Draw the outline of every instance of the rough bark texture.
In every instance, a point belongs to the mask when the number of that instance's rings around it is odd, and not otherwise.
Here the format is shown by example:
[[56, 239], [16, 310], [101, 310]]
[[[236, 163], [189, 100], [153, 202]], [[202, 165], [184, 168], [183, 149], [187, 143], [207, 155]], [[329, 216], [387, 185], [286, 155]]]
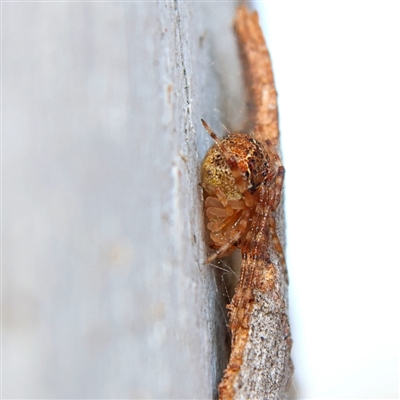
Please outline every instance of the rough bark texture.
[[216, 3], [159, 1], [150, 2], [2, 2], [2, 179], [3, 233], [2, 284], [2, 397], [7, 398], [216, 398], [218, 385], [227, 362], [225, 306], [220, 297], [214, 269], [204, 265], [206, 255], [199, 169], [210, 140], [199, 119], [204, 118], [214, 125], [221, 121], [236, 129], [244, 115], [244, 98], [241, 94], [240, 64], [232, 28], [236, 3]]
[[[267, 241], [259, 241], [256, 254], [247, 253], [242, 250], [241, 276], [230, 306], [230, 326], [232, 334], [232, 350], [229, 363], [219, 388], [220, 400], [243, 399], [284, 399], [287, 395], [293, 370], [290, 354], [292, 343], [288, 318], [287, 289], [287, 271], [283, 261], [275, 250], [272, 241]], [[258, 141], [266, 146], [272, 145], [278, 151], [279, 141], [278, 118], [276, 93], [269, 54], [258, 21], [257, 13], [249, 13], [245, 7], [238, 8], [235, 26], [242, 58], [251, 108], [251, 121], [253, 125], [253, 134]], [[282, 205], [274, 213], [281, 244], [283, 241], [283, 224]], [[267, 205], [260, 205], [262, 211]]]

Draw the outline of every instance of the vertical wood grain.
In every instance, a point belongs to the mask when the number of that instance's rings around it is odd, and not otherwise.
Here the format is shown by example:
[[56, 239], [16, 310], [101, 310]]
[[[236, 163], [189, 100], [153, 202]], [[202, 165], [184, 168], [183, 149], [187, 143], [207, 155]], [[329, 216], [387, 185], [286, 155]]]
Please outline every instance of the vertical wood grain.
[[233, 128], [240, 126], [245, 115], [238, 56], [232, 26], [236, 3], [161, 2], [109, 2], [39, 2], [2, 4], [2, 233], [3, 398], [214, 398], [227, 356], [225, 346], [227, 332], [224, 305], [217, 290], [217, 279], [213, 270], [204, 264], [206, 254], [202, 210], [202, 195], [199, 185], [199, 164], [211, 142], [199, 124], [202, 116], [215, 125], [221, 121]]

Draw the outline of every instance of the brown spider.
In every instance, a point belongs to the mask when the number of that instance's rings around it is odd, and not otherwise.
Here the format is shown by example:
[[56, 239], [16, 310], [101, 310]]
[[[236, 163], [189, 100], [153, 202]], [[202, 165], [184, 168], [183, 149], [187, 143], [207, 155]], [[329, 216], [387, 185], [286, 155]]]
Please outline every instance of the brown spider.
[[228, 255], [236, 249], [241, 249], [243, 259], [250, 258], [254, 260], [261, 258], [270, 263], [268, 248], [269, 239], [271, 240], [284, 265], [283, 250], [276, 232], [275, 218], [273, 213], [280, 204], [284, 175], [284, 168], [279, 157], [271, 143], [267, 140], [264, 146], [250, 135], [243, 133], [231, 133], [221, 141], [203, 119], [203, 125], [215, 142], [208, 152], [202, 164], [202, 186], [208, 195], [205, 201], [206, 214], [208, 221], [207, 227], [212, 241], [211, 247], [217, 250], [207, 259], [208, 263], [215, 259]]
[[247, 94], [247, 101], [250, 106], [248, 122], [252, 124], [252, 134], [232, 133], [220, 141], [208, 126], [202, 121], [215, 143], [206, 156], [202, 166], [202, 183], [206, 196], [205, 205], [212, 244], [215, 252], [209, 257], [208, 262], [226, 255], [236, 249], [241, 250], [241, 268], [240, 277], [229, 305], [229, 326], [231, 334], [231, 351], [228, 364], [218, 388], [220, 400], [231, 400], [235, 398], [285, 398], [293, 371], [293, 366], [290, 356], [292, 344], [287, 306], [287, 273], [282, 248], [276, 232], [277, 222], [281, 226], [279, 205], [281, 201], [284, 169], [277, 153], [279, 141], [277, 98], [270, 57], [258, 20], [257, 12], [249, 12], [245, 6], [240, 6], [237, 10], [234, 26], [242, 62]]

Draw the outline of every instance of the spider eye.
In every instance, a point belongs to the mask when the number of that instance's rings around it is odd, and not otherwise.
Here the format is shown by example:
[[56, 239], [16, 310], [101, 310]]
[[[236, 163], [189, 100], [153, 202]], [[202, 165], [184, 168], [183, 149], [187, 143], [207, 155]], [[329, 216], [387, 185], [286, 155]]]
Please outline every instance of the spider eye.
[[261, 183], [255, 183], [252, 179], [251, 182], [251, 186], [248, 190], [252, 193], [253, 193], [257, 190]]

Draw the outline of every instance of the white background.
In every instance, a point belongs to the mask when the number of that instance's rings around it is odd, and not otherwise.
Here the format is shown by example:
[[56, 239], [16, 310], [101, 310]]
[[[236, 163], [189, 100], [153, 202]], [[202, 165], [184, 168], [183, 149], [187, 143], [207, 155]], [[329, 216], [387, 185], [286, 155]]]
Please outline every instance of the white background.
[[257, 3], [272, 58], [278, 92], [283, 154], [286, 169], [285, 200], [287, 223], [287, 254], [290, 277], [290, 311], [294, 342], [293, 355], [296, 370], [294, 379], [299, 398], [398, 398], [398, 356], [399, 214], [399, 208], [400, 66], [400, 1], [266, 1]]

